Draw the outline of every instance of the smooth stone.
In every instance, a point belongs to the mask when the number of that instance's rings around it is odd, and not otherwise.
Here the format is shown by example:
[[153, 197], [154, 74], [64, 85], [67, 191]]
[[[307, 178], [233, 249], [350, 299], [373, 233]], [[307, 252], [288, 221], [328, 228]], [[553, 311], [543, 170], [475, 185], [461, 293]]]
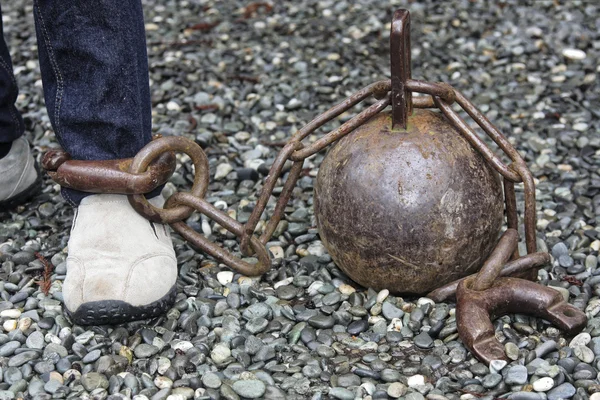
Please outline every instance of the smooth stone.
[[343, 374], [345, 375], [340, 375], [338, 378], [338, 386], [343, 387], [359, 386], [361, 384], [361, 380], [360, 377], [354, 374]]
[[332, 316], [328, 315], [318, 314], [308, 319], [308, 323], [313, 327], [318, 328], [325, 329], [333, 327], [335, 324], [335, 320]]
[[389, 385], [387, 391], [388, 396], [389, 396], [396, 399], [401, 397], [405, 395], [407, 391], [407, 387], [403, 384], [399, 382], [394, 382]]
[[540, 392], [545, 392], [551, 389], [554, 385], [554, 381], [552, 378], [548, 377], [543, 377], [533, 382], [532, 386], [535, 391]]
[[28, 337], [26, 341], [26, 345], [28, 348], [35, 349], [43, 349], [44, 345], [44, 335], [42, 332], [38, 331], [33, 331]]
[[545, 342], [536, 347], [535, 351], [536, 355], [538, 358], [542, 358], [549, 353], [557, 349], [557, 345], [556, 341], [552, 340], [549, 340]]
[[506, 384], [511, 385], [521, 385], [527, 382], [528, 373], [526, 367], [521, 365], [514, 365], [516, 366], [511, 366], [508, 370], [506, 374], [505, 380]]
[[485, 388], [489, 389], [493, 388], [499, 384], [502, 380], [502, 375], [501, 375], [497, 373], [493, 373], [486, 375], [482, 380], [482, 386]]
[[576, 388], [570, 383], [564, 383], [549, 391], [547, 395], [548, 400], [568, 399], [574, 396], [576, 392]]
[[82, 363], [87, 364], [92, 363], [99, 359], [101, 355], [101, 350], [97, 349], [92, 351], [91, 351], [85, 355], [82, 359]]
[[221, 380], [218, 375], [212, 372], [206, 372], [202, 377], [202, 382], [207, 388], [218, 389], [221, 385], [222, 384]]
[[367, 330], [369, 326], [367, 320], [362, 319], [358, 320], [357, 320], [350, 323], [347, 328], [347, 332], [351, 334], [352, 335], [357, 335]]
[[590, 334], [586, 332], [582, 332], [577, 335], [570, 341], [569, 346], [569, 347], [573, 348], [577, 346], [585, 346], [590, 343], [591, 339], [592, 339]]
[[134, 350], [134, 355], [135, 353], [136, 358], [140, 358], [142, 359], [151, 357], [159, 352], [160, 350], [159, 348], [151, 344], [141, 343], [136, 346]]
[[99, 388], [107, 389], [109, 385], [107, 378], [103, 375], [96, 372], [89, 372], [81, 376], [81, 383], [87, 391], [92, 391]]
[[401, 376], [399, 372], [395, 370], [388, 368], [386, 368], [381, 371], [381, 379], [385, 382], [396, 382], [400, 380]]
[[13, 354], [21, 345], [21, 343], [17, 341], [9, 341], [0, 347], [0, 356], [5, 357], [7, 357]]
[[330, 389], [328, 393], [330, 397], [341, 400], [354, 400], [354, 396], [355, 397], [353, 392], [345, 388], [337, 387], [335, 387]]
[[217, 273], [217, 279], [221, 285], [225, 286], [233, 281], [234, 273], [231, 271], [221, 271]]
[[589, 363], [594, 362], [593, 361], [595, 357], [594, 353], [589, 347], [585, 346], [575, 346], [573, 349], [574, 355], [582, 361], [589, 364]]
[[505, 353], [510, 360], [517, 360], [519, 357], [519, 349], [517, 345], [511, 342], [507, 342], [505, 345]]
[[507, 363], [506, 360], [494, 360], [490, 361], [490, 372], [495, 373], [497, 373], [503, 370]]
[[211, 352], [211, 359], [217, 364], [221, 364], [231, 356], [231, 351], [227, 345], [222, 343], [220, 343], [216, 345], [215, 346]]
[[233, 389], [237, 394], [246, 398], [256, 399], [261, 397], [265, 393], [266, 387], [265, 383], [260, 380], [256, 379], [250, 379], [246, 380], [239, 380], [233, 383], [232, 386]]
[[585, 59], [587, 55], [585, 54], [587, 53], [582, 50], [573, 48], [565, 48], [567, 49], [563, 49], [562, 54], [564, 57], [570, 60], [579, 61]]
[[508, 398], [511, 400], [545, 400], [544, 394], [540, 393], [530, 392], [521, 391], [519, 392], [515, 392], [511, 394]]
[[26, 351], [15, 355], [9, 359], [8, 364], [9, 367], [19, 367], [35, 359], [39, 358], [40, 355], [41, 354], [35, 351]]
[[21, 370], [15, 367], [8, 367], [4, 373], [3, 377], [5, 382], [9, 384], [13, 384], [17, 382], [23, 378], [23, 374], [22, 374]]
[[260, 317], [258, 318], [254, 318], [250, 320], [246, 323], [245, 327], [250, 333], [254, 334], [262, 332], [268, 326], [269, 322], [267, 319]]
[[400, 309], [391, 303], [389, 302], [384, 302], [382, 305], [382, 313], [385, 318], [389, 320], [391, 320], [395, 318], [401, 318], [404, 316], [404, 312]]
[[419, 386], [421, 386], [425, 384], [425, 377], [422, 375], [412, 375], [414, 376], [410, 376], [407, 380], [407, 385], [412, 388]]
[[432, 338], [425, 332], [422, 332], [413, 338], [413, 341], [416, 346], [422, 349], [429, 349], [433, 347], [434, 346], [434, 342]]

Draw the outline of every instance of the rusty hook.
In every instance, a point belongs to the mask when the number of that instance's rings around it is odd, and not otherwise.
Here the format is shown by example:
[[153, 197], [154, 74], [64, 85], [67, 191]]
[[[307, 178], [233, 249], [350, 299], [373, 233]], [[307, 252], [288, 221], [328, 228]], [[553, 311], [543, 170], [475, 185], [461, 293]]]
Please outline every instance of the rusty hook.
[[473, 277], [469, 277], [460, 283], [457, 290], [457, 300], [456, 317], [459, 336], [467, 348], [480, 360], [488, 364], [493, 360], [498, 359], [507, 360], [503, 346], [495, 336], [495, 332], [492, 321], [500, 316], [511, 313], [527, 314], [546, 319], [568, 334], [573, 334], [584, 328], [587, 322], [585, 314], [580, 310], [566, 302], [558, 291], [527, 280], [515, 278], [498, 278], [488, 290], [478, 291], [472, 289]]

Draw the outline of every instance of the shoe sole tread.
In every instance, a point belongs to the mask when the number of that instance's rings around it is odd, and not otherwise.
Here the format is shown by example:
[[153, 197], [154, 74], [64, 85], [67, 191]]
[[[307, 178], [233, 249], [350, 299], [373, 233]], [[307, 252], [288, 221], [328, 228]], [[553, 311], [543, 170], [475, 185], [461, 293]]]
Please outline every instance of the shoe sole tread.
[[77, 324], [82, 325], [111, 325], [138, 320], [147, 319], [162, 315], [175, 303], [176, 291], [175, 285], [167, 294], [160, 299], [147, 305], [141, 306], [134, 306], [126, 302], [119, 300], [107, 300], [88, 302], [81, 305], [73, 312], [66, 310], [72, 321]]

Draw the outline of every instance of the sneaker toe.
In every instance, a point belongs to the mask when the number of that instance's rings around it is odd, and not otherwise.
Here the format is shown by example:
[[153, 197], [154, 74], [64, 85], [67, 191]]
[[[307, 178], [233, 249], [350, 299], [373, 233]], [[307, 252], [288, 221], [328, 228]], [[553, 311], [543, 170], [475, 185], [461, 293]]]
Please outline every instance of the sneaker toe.
[[128, 269], [128, 276], [118, 275], [124, 268], [116, 268], [107, 261], [104, 267], [97, 265], [100, 261], [92, 261], [87, 264], [75, 257], [68, 257], [67, 262], [67, 277], [64, 283], [63, 288], [65, 307], [75, 323], [85, 325], [112, 324], [154, 317], [166, 312], [174, 303], [176, 292], [177, 264], [173, 254], [158, 254], [147, 255], [138, 259]]

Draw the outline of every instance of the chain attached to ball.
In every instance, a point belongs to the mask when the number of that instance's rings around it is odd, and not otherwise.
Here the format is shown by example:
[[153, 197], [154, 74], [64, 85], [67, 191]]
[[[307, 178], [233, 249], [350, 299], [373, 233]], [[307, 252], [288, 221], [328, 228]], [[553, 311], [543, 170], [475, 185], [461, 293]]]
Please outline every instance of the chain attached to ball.
[[[412, 80], [410, 60], [410, 16], [407, 10], [397, 10], [391, 25], [391, 79], [376, 82], [362, 89], [314, 119], [295, 133], [275, 158], [247, 222], [242, 224], [204, 199], [209, 185], [209, 165], [204, 151], [194, 142], [182, 137], [163, 137], [153, 140], [132, 159], [109, 161], [76, 161], [60, 150], [45, 154], [43, 165], [55, 181], [66, 187], [96, 193], [126, 193], [136, 211], [151, 221], [168, 224], [197, 248], [244, 275], [261, 275], [271, 267], [271, 260], [266, 245], [276, 230], [302, 171], [304, 160], [333, 145], [320, 167], [315, 186], [315, 212], [320, 236], [336, 264], [351, 278], [362, 285], [376, 289], [386, 288], [397, 294], [424, 294], [436, 301], [453, 299], [458, 290], [457, 316], [461, 338], [478, 357], [486, 362], [503, 356], [494, 338], [490, 317], [517, 310], [549, 318], [562, 328], [574, 332], [585, 326], [585, 314], [553, 294], [551, 290], [521, 279], [498, 277], [510, 275], [535, 277], [537, 268], [549, 262], [549, 254], [537, 252], [534, 180], [523, 158], [499, 130], [459, 91], [447, 84]], [[194, 181], [190, 192], [177, 192], [167, 200], [163, 209], [154, 208], [143, 195], [164, 184], [175, 169], [175, 151], [190, 156], [195, 169]], [[259, 261], [253, 264], [211, 241], [184, 222], [196, 210], [239, 238], [241, 254], [256, 257]], [[305, 139], [327, 123], [373, 96], [374, 102], [342, 125], [311, 143], [305, 143]], [[522, 182], [524, 195], [523, 229], [527, 254], [520, 255], [517, 246], [519, 229], [515, 187]], [[510, 160], [508, 165], [490, 148], [452, 106], [458, 106], [476, 123]], [[260, 238], [255, 234], [276, 186], [284, 174], [284, 164], [292, 163], [274, 208], [262, 228]], [[505, 221], [507, 229], [499, 242], [498, 237]], [[478, 309], [476, 318], [470, 312]]]

